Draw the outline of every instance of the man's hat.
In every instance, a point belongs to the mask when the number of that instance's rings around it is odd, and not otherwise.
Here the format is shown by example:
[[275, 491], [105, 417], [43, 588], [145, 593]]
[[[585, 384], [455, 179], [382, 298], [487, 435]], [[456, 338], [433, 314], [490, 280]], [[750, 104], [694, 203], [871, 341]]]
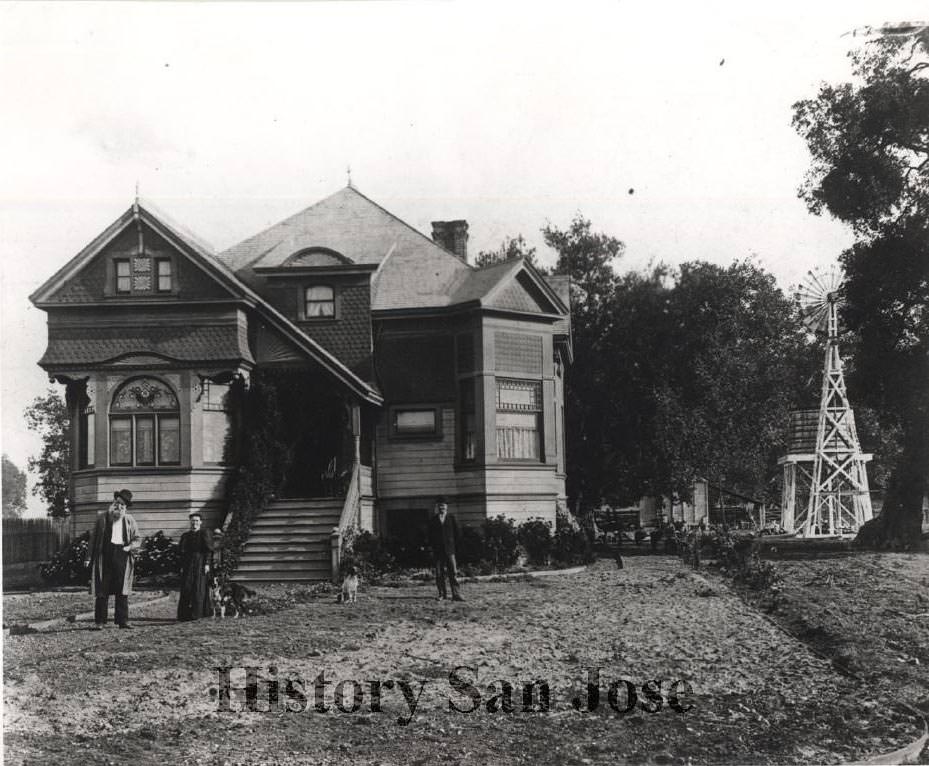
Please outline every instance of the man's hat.
[[435, 505], [447, 505], [447, 502], [445, 497], [440, 495], [436, 497], [435, 501]]
[[114, 500], [119, 499], [123, 500], [127, 507], [130, 507], [132, 504], [132, 492], [127, 489], [121, 489], [120, 491], [114, 492]]

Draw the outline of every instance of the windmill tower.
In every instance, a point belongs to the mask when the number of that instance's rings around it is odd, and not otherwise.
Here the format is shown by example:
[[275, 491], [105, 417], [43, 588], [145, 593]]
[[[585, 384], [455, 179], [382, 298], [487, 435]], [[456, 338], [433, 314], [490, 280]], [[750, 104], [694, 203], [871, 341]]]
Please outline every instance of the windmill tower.
[[792, 528], [802, 537], [853, 535], [872, 515], [866, 465], [871, 456], [862, 453], [856, 430], [854, 413], [847, 396], [838, 341], [838, 308], [842, 301], [840, 273], [834, 268], [830, 271], [809, 271], [797, 294], [804, 323], [815, 332], [825, 331], [827, 337], [823, 380], [810, 479], [809, 495], [805, 511], [799, 509]]

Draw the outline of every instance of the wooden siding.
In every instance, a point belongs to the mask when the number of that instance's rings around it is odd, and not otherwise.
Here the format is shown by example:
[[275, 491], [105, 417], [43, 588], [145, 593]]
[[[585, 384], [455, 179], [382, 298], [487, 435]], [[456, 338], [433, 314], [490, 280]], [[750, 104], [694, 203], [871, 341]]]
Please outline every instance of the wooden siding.
[[[142, 537], [152, 536], [159, 530], [176, 541], [182, 533], [189, 529], [189, 513], [195, 510], [202, 513], [205, 527], [212, 529], [218, 528], [222, 521], [222, 505], [217, 503], [201, 504], [189, 506], [177, 503], [163, 505], [148, 503], [133, 504], [129, 512], [136, 521]], [[73, 515], [73, 532], [77, 535], [92, 529], [98, 515], [110, 505], [102, 503], [97, 505], [77, 508]]]
[[73, 517], [74, 531], [78, 534], [91, 528], [98, 513], [106, 509], [113, 500], [113, 493], [125, 487], [133, 491], [133, 504], [130, 512], [145, 537], [160, 530], [173, 537], [189, 528], [188, 514], [195, 510], [204, 514], [204, 523], [214, 529], [221, 521], [224, 488], [227, 472], [220, 470], [161, 473], [132, 471], [114, 472], [85, 471], [74, 474], [74, 510]]
[[457, 478], [454, 470], [455, 452], [455, 425], [454, 410], [449, 407], [441, 407], [442, 436], [437, 439], [389, 439], [389, 425], [383, 417], [376, 430], [377, 477], [378, 495], [382, 498], [396, 496], [449, 494], [456, 488]]

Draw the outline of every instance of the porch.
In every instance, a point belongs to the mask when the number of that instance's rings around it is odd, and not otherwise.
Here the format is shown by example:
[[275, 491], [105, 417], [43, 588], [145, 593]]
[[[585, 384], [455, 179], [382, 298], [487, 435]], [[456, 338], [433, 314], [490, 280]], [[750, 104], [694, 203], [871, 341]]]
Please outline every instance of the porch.
[[234, 579], [242, 583], [311, 583], [338, 580], [342, 537], [352, 526], [371, 530], [373, 523], [373, 497], [372, 470], [370, 466], [356, 464], [349, 475], [343, 496], [276, 499], [254, 519], [249, 537], [242, 551]]

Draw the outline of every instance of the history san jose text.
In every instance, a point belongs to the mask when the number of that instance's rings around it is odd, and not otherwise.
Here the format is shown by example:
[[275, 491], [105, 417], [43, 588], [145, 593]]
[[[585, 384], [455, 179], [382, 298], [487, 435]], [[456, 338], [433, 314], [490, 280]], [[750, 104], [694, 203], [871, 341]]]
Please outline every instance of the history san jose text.
[[[297, 673], [279, 673], [277, 666], [215, 667], [218, 684], [210, 689], [210, 696], [216, 699], [218, 712], [329, 713], [352, 714], [360, 712], [384, 714], [384, 705], [400, 711], [395, 723], [405, 726], [413, 720], [427, 687], [440, 683], [435, 681], [379, 679], [369, 680], [346, 679], [334, 680], [334, 675], [323, 669], [309, 680]], [[567, 705], [580, 712], [609, 711], [620, 717], [638, 710], [654, 714], [666, 709], [682, 715], [692, 708], [693, 687], [688, 680], [650, 679], [638, 682], [625, 678], [610, 679], [601, 676], [602, 667], [594, 666], [583, 667], [584, 677], [579, 684], [584, 691], [571, 691], [564, 700], [553, 699], [550, 682], [539, 679], [520, 683], [501, 679], [479, 681], [478, 668], [462, 665], [450, 670], [444, 683], [447, 693], [444, 700], [447, 710], [463, 714], [478, 712], [511, 714], [516, 713], [545, 714]]]

